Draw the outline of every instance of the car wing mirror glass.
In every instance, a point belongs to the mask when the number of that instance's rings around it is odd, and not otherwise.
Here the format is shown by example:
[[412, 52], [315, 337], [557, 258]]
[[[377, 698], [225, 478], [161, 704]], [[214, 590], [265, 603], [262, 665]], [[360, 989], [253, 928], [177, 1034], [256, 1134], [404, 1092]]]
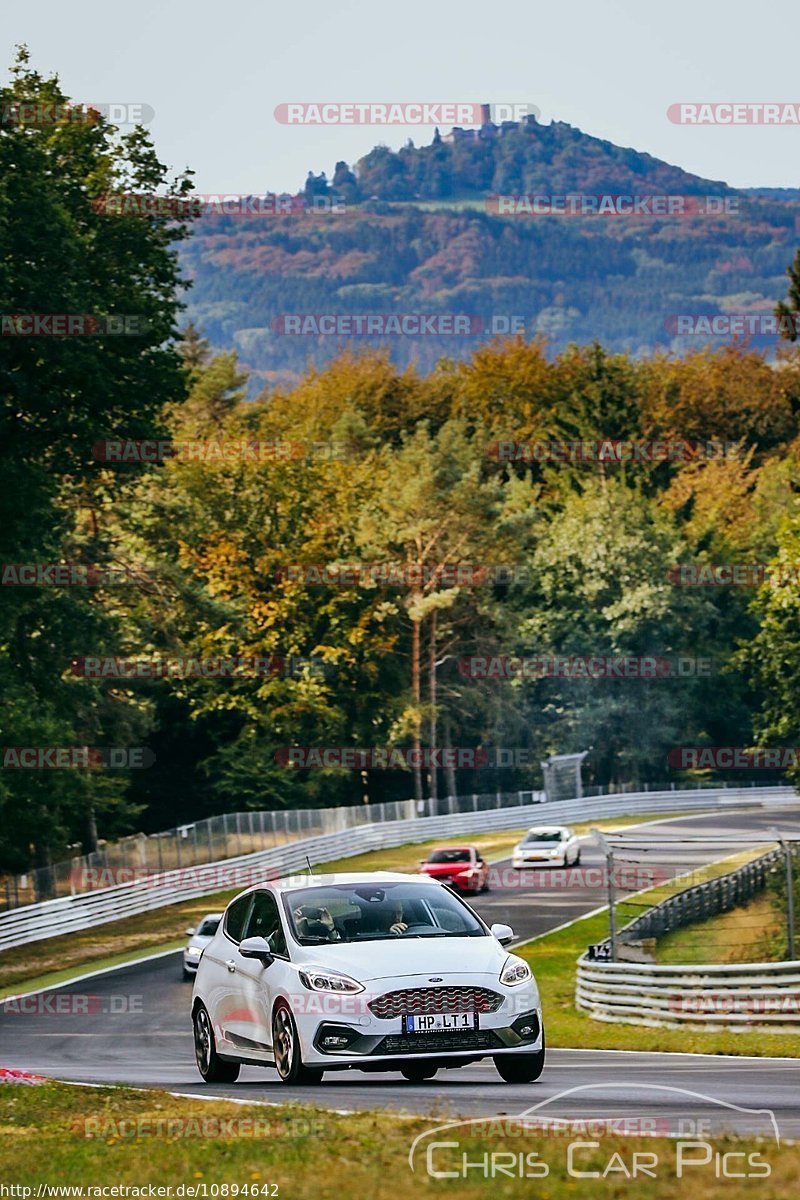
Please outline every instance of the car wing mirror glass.
[[264, 966], [268, 966], [275, 960], [268, 939], [261, 937], [251, 937], [245, 939], [240, 943], [239, 952], [243, 958], [257, 960], [261, 961]]

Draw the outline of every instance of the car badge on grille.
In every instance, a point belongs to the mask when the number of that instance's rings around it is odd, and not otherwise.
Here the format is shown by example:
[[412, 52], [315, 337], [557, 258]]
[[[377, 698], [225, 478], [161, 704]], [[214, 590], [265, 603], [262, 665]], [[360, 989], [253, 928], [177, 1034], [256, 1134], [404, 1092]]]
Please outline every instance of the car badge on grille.
[[443, 981], [443, 977], [429, 977], [429, 982], [434, 983], [442, 982]]

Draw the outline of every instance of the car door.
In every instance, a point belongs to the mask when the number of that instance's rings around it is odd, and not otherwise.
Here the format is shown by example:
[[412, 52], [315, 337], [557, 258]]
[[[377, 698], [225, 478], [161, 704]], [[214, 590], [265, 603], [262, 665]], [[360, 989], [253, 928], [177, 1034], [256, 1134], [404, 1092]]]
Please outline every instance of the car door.
[[247, 893], [233, 901], [226, 910], [218, 933], [203, 953], [201, 971], [204, 999], [209, 1012], [219, 1048], [225, 1052], [234, 1050], [234, 1043], [228, 1038], [228, 1032], [236, 1021], [239, 1004], [236, 954], [238, 945], [242, 938], [253, 899], [252, 893]]
[[268, 966], [255, 959], [243, 958], [237, 950], [234, 956], [237, 988], [240, 998], [240, 1018], [248, 1024], [249, 1028], [240, 1027], [237, 1032], [238, 1041], [248, 1041], [251, 1050], [271, 1054], [272, 1044], [272, 1009], [276, 993], [286, 989], [288, 950], [277, 901], [273, 891], [263, 889], [254, 893], [252, 906], [248, 915], [242, 939], [258, 937], [268, 941], [275, 959]]

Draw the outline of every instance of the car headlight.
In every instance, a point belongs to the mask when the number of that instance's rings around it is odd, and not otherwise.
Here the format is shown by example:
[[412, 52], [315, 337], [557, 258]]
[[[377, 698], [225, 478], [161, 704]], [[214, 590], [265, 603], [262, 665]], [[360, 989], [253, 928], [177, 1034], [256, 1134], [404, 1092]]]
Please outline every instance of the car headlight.
[[202, 954], [204, 947], [195, 945], [190, 945], [187, 949], [188, 954], [198, 955], [198, 956]]
[[515, 986], [526, 982], [532, 979], [532, 972], [527, 962], [518, 956], [512, 955], [507, 958], [500, 975], [500, 981], [509, 986]]
[[313, 967], [305, 967], [299, 969], [299, 976], [301, 981], [306, 988], [313, 991], [341, 993], [356, 993], [364, 990], [364, 986], [353, 978], [339, 972]]

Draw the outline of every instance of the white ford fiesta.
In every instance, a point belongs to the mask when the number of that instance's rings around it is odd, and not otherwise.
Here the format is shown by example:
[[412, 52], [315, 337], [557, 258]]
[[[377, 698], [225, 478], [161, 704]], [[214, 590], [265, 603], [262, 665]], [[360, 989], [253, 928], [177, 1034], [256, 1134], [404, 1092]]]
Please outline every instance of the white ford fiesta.
[[458, 1067], [491, 1056], [503, 1080], [520, 1084], [538, 1079], [544, 1066], [545, 1046], [539, 991], [527, 962], [503, 948], [514, 938], [508, 925], [488, 926], [462, 899], [434, 879], [382, 872], [298, 877], [256, 885], [232, 901], [201, 958], [193, 989], [192, 1014], [197, 1065], [206, 1082], [234, 1082], [242, 1064], [275, 1067], [286, 1084], [318, 1083], [326, 1070], [398, 1071], [412, 1083], [432, 1078], [439, 1068]]

